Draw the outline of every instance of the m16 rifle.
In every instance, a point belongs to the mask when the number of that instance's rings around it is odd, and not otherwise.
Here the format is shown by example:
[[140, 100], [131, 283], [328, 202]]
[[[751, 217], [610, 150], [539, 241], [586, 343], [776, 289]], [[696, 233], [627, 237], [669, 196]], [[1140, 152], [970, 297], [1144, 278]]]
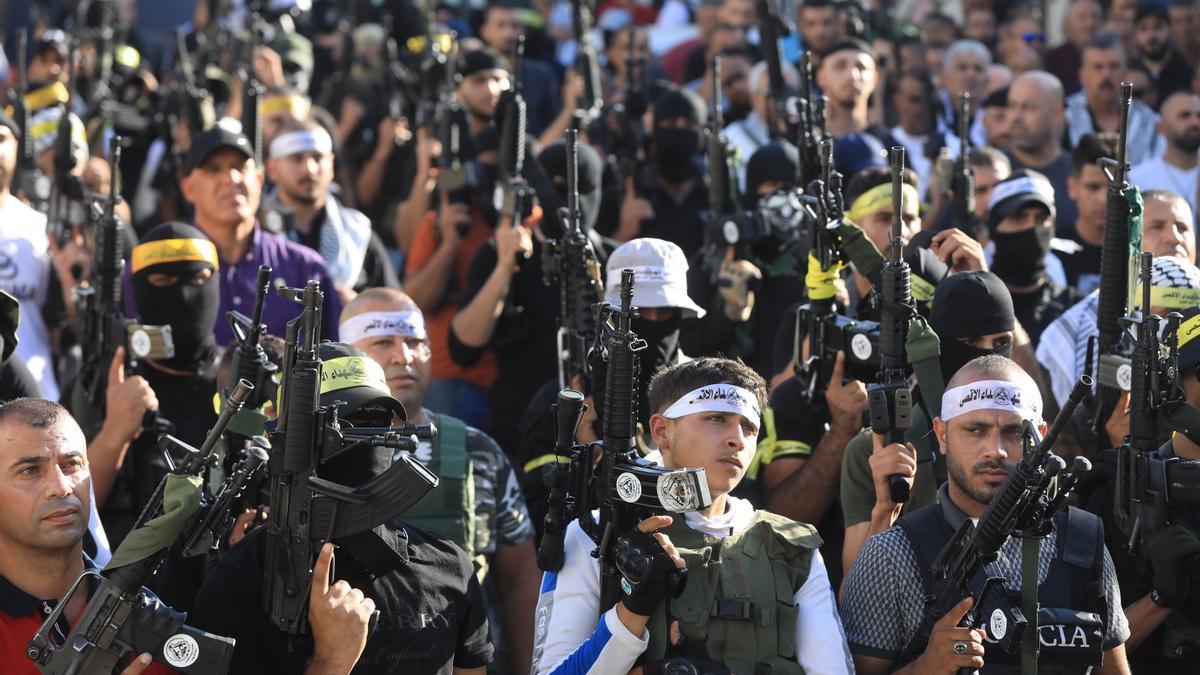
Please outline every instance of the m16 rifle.
[[[973, 628], [979, 626], [990, 591], [1006, 581], [1001, 577], [988, 577], [977, 587], [974, 581], [986, 566], [997, 559], [1000, 549], [1012, 535], [1022, 533], [1028, 537], [1041, 538], [1051, 533], [1053, 515], [1065, 505], [1072, 490], [1092, 467], [1086, 458], [1076, 456], [1069, 471], [1064, 460], [1052, 452], [1052, 448], [1075, 408], [1092, 387], [1091, 377], [1084, 375], [1076, 385], [1044, 438], [1040, 438], [1034, 421], [1023, 420], [1023, 457], [1012, 470], [976, 524], [967, 517], [939, 554], [932, 568], [933, 594], [926, 606], [923, 623], [904, 652], [919, 654], [929, 640], [933, 625], [967, 596], [974, 598], [974, 604], [960, 625]], [[996, 609], [1003, 615], [1004, 632], [989, 630], [989, 638], [996, 640], [1000, 651], [1011, 653], [1019, 644], [1031, 617], [1026, 617], [1019, 608], [1002, 601]]]
[[648, 107], [645, 57], [640, 56], [636, 30], [631, 26], [628, 30], [628, 43], [626, 63], [626, 76], [622, 86], [622, 100], [614, 106], [616, 134], [611, 149], [619, 167], [622, 180], [631, 183], [636, 195], [639, 191], [640, 170], [647, 157], [647, 133], [641, 120]]
[[705, 266], [715, 284], [718, 278], [722, 262], [731, 246], [735, 248], [745, 239], [743, 235], [748, 219], [741, 209], [736, 180], [736, 173], [728, 142], [723, 133], [724, 127], [721, 94], [721, 57], [717, 56], [712, 63], [712, 86], [713, 112], [704, 131], [707, 163], [710, 210], [706, 225]]
[[261, 344], [261, 336], [268, 330], [261, 320], [266, 297], [269, 291], [272, 268], [266, 265], [260, 265], [256, 281], [256, 295], [252, 317], [247, 317], [234, 309], [227, 313], [227, 317], [237, 345], [234, 355], [232, 372], [236, 373], [236, 379], [250, 381], [254, 386], [253, 393], [247, 403], [249, 409], [256, 410], [272, 399], [276, 388], [272, 381], [279, 367], [270, 361]]
[[1151, 253], [1143, 253], [1141, 265], [1141, 317], [1124, 317], [1123, 324], [1133, 329], [1133, 349], [1131, 361], [1129, 434], [1118, 451], [1114, 501], [1114, 521], [1125, 542], [1126, 551], [1143, 561], [1148, 561], [1149, 539], [1156, 529], [1172, 524], [1171, 506], [1195, 505], [1200, 499], [1200, 469], [1195, 462], [1188, 462], [1158, 453], [1164, 427], [1194, 438], [1199, 430], [1177, 414], [1190, 410], [1180, 380], [1178, 352], [1181, 315], [1173, 312], [1168, 315], [1162, 341], [1159, 330], [1163, 319], [1151, 313], [1151, 272], [1153, 257]]
[[[103, 572], [85, 571], [74, 583], [27, 644], [27, 655], [45, 675], [110, 675], [123, 658], [147, 652], [160, 663], [185, 673], [224, 673], [228, 669], [235, 641], [185, 625], [187, 614], [174, 611], [143, 588], [163, 560], [170, 547], [186, 532], [189, 539], [196, 535], [195, 524], [221, 520], [215, 503], [202, 504], [200, 497], [201, 474], [217, 460], [213, 451], [230, 418], [240, 409], [253, 387], [243, 380], [234, 389], [225, 408], [199, 450], [168, 435], [158, 437], [164, 452], [173, 449], [184, 451], [168, 475], [159, 484], [134, 527]], [[74, 622], [66, 639], [56, 644], [51, 637], [61, 616], [88, 579], [97, 583], [81, 616]]]
[[815, 84], [814, 67], [809, 53], [806, 51], [801, 54], [799, 66], [800, 72], [799, 112], [801, 133], [795, 143], [799, 152], [802, 180], [805, 185], [820, 176], [821, 140], [825, 137], [824, 100]]
[[[833, 166], [832, 152], [833, 140], [826, 138], [821, 141], [821, 177], [810, 184], [806, 203], [813, 215], [808, 233], [809, 241], [808, 302], [797, 311], [793, 348], [793, 366], [804, 385], [804, 400], [811, 405], [823, 406], [825, 389], [833, 372], [837, 353], [841, 350], [845, 359], [844, 371], [847, 377], [870, 382], [880, 370], [880, 323], [850, 318], [835, 312], [835, 280], [847, 256], [841, 248], [837, 231], [844, 218], [842, 199], [842, 176]], [[808, 337], [808, 356], [804, 355], [803, 337]]]
[[1092, 429], [1098, 438], [1105, 438], [1104, 425], [1115, 404], [1119, 391], [1108, 384], [1111, 380], [1105, 373], [1116, 373], [1126, 362], [1128, 354], [1117, 354], [1122, 333], [1121, 319], [1127, 314], [1129, 295], [1130, 208], [1126, 193], [1130, 188], [1127, 178], [1130, 166], [1127, 160], [1127, 140], [1130, 110], [1132, 103], [1132, 83], [1124, 82], [1121, 86], [1122, 95], [1120, 113], [1118, 157], [1099, 159], [1099, 164], [1108, 181], [1103, 248], [1101, 252], [1099, 294], [1097, 306], [1097, 323], [1100, 385], [1097, 396]]
[[799, 98], [795, 89], [786, 82], [783, 67], [783, 60], [779, 47], [779, 40], [790, 35], [792, 31], [791, 23], [779, 10], [775, 0], [757, 0], [757, 11], [760, 21], [759, 27], [761, 37], [760, 44], [767, 67], [768, 81], [768, 97], [772, 104], [773, 119], [766, 121], [772, 138], [782, 137], [800, 148], [803, 131], [802, 109], [807, 103]]
[[[338, 420], [339, 403], [320, 407], [319, 392], [323, 365], [318, 355], [323, 295], [317, 281], [309, 281], [304, 288], [279, 288], [281, 298], [302, 305], [303, 314], [287, 323], [282, 392], [279, 396], [279, 421], [271, 436], [272, 451], [269, 463], [270, 509], [267, 521], [263, 603], [273, 625], [291, 635], [307, 633], [307, 603], [312, 577], [312, 565], [323, 542], [368, 531], [403, 513], [437, 485], [438, 478], [408, 454], [416, 449], [418, 438], [431, 439], [436, 431], [432, 426], [406, 424], [401, 428], [343, 427]], [[403, 450], [387, 470], [356, 488], [317, 477], [317, 465], [350, 449], [365, 445]]]
[[593, 11], [589, 0], [572, 0], [572, 23], [576, 40], [576, 51], [573, 66], [574, 72], [581, 78], [583, 84], [572, 126], [583, 131], [602, 114], [604, 105], [603, 96], [603, 87], [597, 53], [592, 37], [593, 21]]
[[[122, 293], [122, 277], [125, 265], [122, 255], [122, 223], [114, 211], [119, 199], [119, 166], [121, 151], [121, 137], [115, 136], [110, 144], [109, 161], [110, 179], [109, 194], [103, 205], [92, 203], [92, 218], [95, 244], [92, 277], [87, 287], [77, 286], [74, 290], [79, 318], [83, 360], [73, 398], [72, 412], [79, 418], [86, 431], [94, 433], [105, 416], [105, 396], [110, 365], [118, 347], [125, 347], [125, 366], [127, 370], [135, 368], [141, 359], [161, 360], [174, 357], [174, 344], [170, 326], [150, 326], [136, 323], [125, 315]], [[163, 420], [157, 420], [157, 411], [149, 411], [143, 425], [150, 429]]]
[[264, 155], [262, 131], [262, 101], [267, 89], [258, 77], [253, 66], [256, 52], [263, 40], [264, 20], [261, 13], [263, 3], [257, 2], [247, 6], [246, 38], [242, 43], [243, 49], [240, 59], [239, 74], [242, 84], [242, 130], [252, 144], [256, 165], [261, 168]]
[[498, 179], [494, 196], [495, 206], [502, 219], [509, 218], [514, 228], [520, 226], [532, 207], [534, 192], [523, 176], [527, 147], [526, 118], [526, 105], [522, 95], [520, 72], [522, 67], [525, 40], [524, 35], [517, 35], [512, 77], [514, 85], [503, 94], [497, 106], [497, 123], [499, 130], [499, 146]]
[[[903, 257], [903, 192], [905, 164], [905, 149], [898, 146], [891, 148], [893, 219], [889, 260], [883, 266], [880, 293], [880, 340], [881, 366], [875, 381], [868, 386], [869, 422], [872, 432], [886, 436], [885, 445], [903, 442], [904, 433], [912, 426], [912, 405], [911, 392], [908, 387], [907, 362], [905, 347], [909, 322], [917, 314], [911, 292], [911, 269]], [[907, 502], [911, 487], [903, 477], [897, 475], [888, 477], [892, 500], [897, 503]]]
[[567, 164], [567, 204], [559, 211], [558, 218], [564, 228], [560, 238], [549, 240], [543, 250], [546, 260], [543, 265], [544, 280], [547, 286], [558, 282], [560, 294], [560, 323], [557, 336], [558, 360], [558, 376], [560, 388], [569, 388], [575, 376], [585, 377], [589, 374], [587, 348], [593, 337], [594, 324], [590, 322], [589, 308], [604, 297], [600, 273], [600, 265], [595, 252], [581, 225], [582, 216], [579, 204], [578, 165], [578, 129], [566, 129]]
[[[958, 136], [960, 143], [960, 151], [954, 165], [950, 188], [953, 196], [951, 223], [957, 227], [969, 232], [969, 225], [973, 221], [975, 212], [974, 189], [975, 185], [973, 168], [971, 164], [972, 143], [970, 136], [971, 110], [970, 93], [964, 92], [960, 94], [958, 117]], [[934, 127], [930, 135], [937, 135]]]
[[[666, 469], [640, 459], [634, 448], [638, 401], [639, 352], [647, 346], [630, 328], [638, 310], [632, 306], [634, 271], [626, 269], [621, 272], [620, 308], [598, 303], [592, 308], [597, 322], [596, 339], [589, 357], [593, 370], [604, 368], [604, 388], [593, 399], [601, 402], [602, 437], [599, 466], [592, 460], [596, 447], [574, 444], [573, 434], [584, 408], [582, 393], [567, 389], [560, 393], [556, 410], [556, 452], [571, 456], [566, 491], [551, 489], [551, 505], [538, 562], [546, 569], [561, 569], [563, 524], [575, 519], [598, 547], [592, 554], [599, 559], [601, 574], [601, 614], [616, 604], [621, 595], [619, 566], [626, 565], [614, 549], [618, 539], [641, 520], [655, 514], [688, 512], [705, 508], [712, 503], [704, 469]], [[599, 509], [599, 519], [592, 515], [592, 510]]]

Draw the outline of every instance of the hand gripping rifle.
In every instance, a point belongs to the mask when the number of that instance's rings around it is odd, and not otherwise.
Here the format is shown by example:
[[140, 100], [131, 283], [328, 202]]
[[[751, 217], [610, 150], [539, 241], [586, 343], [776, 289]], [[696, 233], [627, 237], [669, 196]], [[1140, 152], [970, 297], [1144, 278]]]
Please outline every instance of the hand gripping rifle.
[[399, 429], [356, 428], [342, 427], [338, 420], [339, 403], [322, 408], [319, 397], [322, 367], [318, 354], [323, 296], [317, 281], [309, 281], [304, 288], [279, 288], [281, 298], [302, 305], [303, 314], [287, 323], [283, 381], [277, 426], [271, 434], [272, 451], [269, 462], [270, 510], [267, 521], [263, 603], [274, 626], [293, 635], [307, 632], [307, 603], [312, 576], [312, 566], [322, 542], [367, 531], [392, 519], [419, 501], [439, 480], [408, 453], [401, 453], [386, 471], [356, 488], [317, 477], [317, 465], [355, 446], [366, 445], [414, 451], [419, 437], [431, 438], [436, 431], [430, 426], [406, 425]]
[[[989, 591], [1006, 581], [1001, 577], [987, 576], [980, 585], [975, 580], [988, 564], [996, 560], [1000, 550], [1010, 536], [1022, 532], [1028, 536], [1043, 537], [1051, 532], [1053, 514], [1065, 505], [1069, 494], [1091, 468], [1090, 462], [1082, 457], [1076, 457], [1070, 470], [1063, 459], [1052, 452], [1054, 444], [1075, 408], [1091, 388], [1091, 378], [1085, 374], [1079, 380], [1044, 438], [1040, 438], [1033, 421], [1025, 420], [1023, 438], [1024, 454], [975, 525], [968, 517], [961, 525], [934, 562], [932, 570], [936, 590], [926, 606], [924, 621], [905, 652], [920, 653], [928, 642], [933, 626], [965, 597], [972, 596], [976, 602], [960, 624], [966, 627], [977, 627]], [[1004, 634], [991, 636], [999, 641], [1001, 650], [1010, 653], [1015, 649], [1029, 620], [1018, 608], [1001, 603], [1008, 627]], [[1057, 476], [1057, 493], [1052, 493]]]
[[[103, 572], [85, 571], [74, 583], [27, 644], [27, 655], [45, 675], [110, 675], [124, 657], [147, 652], [160, 663], [185, 673], [224, 673], [228, 668], [234, 645], [233, 639], [214, 635], [185, 624], [186, 613], [175, 612], [143, 587], [161, 563], [170, 547], [185, 534], [190, 538], [196, 524], [218, 519], [213, 504], [202, 504], [200, 495], [201, 475], [217, 461], [214, 449], [220, 437], [253, 388], [251, 384], [241, 380], [200, 449], [196, 449], [169, 435], [159, 436], [159, 445], [165, 452], [171, 448], [183, 450], [183, 456], [158, 485], [134, 527]], [[56, 624], [86, 580], [97, 585], [84, 610], [63, 642], [56, 645], [52, 637]]]
[[[972, 143], [970, 138], [971, 108], [970, 93], [964, 92], [960, 94], [958, 117], [958, 135], [960, 143], [960, 150], [954, 165], [951, 181], [951, 191], [953, 195], [951, 218], [951, 224], [966, 231], [973, 219], [975, 211], [974, 188], [974, 170], [971, 164]], [[936, 126], [930, 132], [933, 137], [937, 135]]]
[[604, 104], [603, 97], [603, 88], [597, 52], [592, 38], [593, 16], [590, 0], [572, 0], [572, 20], [576, 42], [576, 51], [573, 66], [575, 72], [583, 81], [582, 91], [572, 126], [583, 131], [602, 114]]
[[[601, 613], [612, 607], [621, 597], [619, 561], [614, 551], [617, 540], [644, 518], [655, 514], [688, 512], [705, 508], [712, 503], [704, 469], [667, 469], [642, 460], [634, 448], [637, 420], [639, 353], [647, 344], [632, 331], [631, 323], [638, 313], [632, 304], [634, 271], [626, 269], [621, 272], [620, 308], [597, 302], [593, 309], [597, 324], [596, 341], [589, 356], [594, 368], [605, 368], [604, 389], [595, 399], [603, 402], [600, 410], [602, 426], [601, 458], [597, 472], [592, 460], [594, 447], [574, 447], [569, 515], [580, 522], [581, 527], [598, 546], [592, 554], [599, 559], [601, 574]], [[582, 405], [572, 404], [557, 409], [559, 443], [566, 443], [565, 429], [575, 429]], [[591, 512], [598, 507], [599, 519]]]
[[1159, 338], [1160, 317], [1151, 314], [1151, 283], [1152, 253], [1142, 253], [1141, 273], [1141, 317], [1127, 317], [1122, 321], [1134, 331], [1134, 347], [1131, 359], [1129, 434], [1118, 451], [1114, 513], [1114, 520], [1125, 541], [1127, 551], [1143, 561], [1149, 560], [1148, 543], [1154, 531], [1171, 523], [1171, 503], [1177, 503], [1179, 508], [1193, 508], [1200, 499], [1200, 465], [1158, 453], [1163, 426], [1194, 438], [1198, 429], [1179, 413], [1197, 414], [1188, 405], [1179, 379], [1178, 360], [1178, 342], [1180, 330], [1180, 315], [1174, 312], [1168, 315], [1164, 332], [1165, 352]]
[[[1101, 254], [1099, 292], [1097, 311], [1098, 352], [1102, 371], [1112, 365], [1113, 352], [1118, 348], [1122, 332], [1121, 320], [1127, 313], [1129, 285], [1130, 208], [1126, 193], [1129, 188], [1127, 175], [1130, 168], [1127, 159], [1127, 140], [1130, 110], [1132, 101], [1132, 83], [1123, 82], [1120, 115], [1118, 157], [1099, 159], [1099, 164], [1108, 181], [1103, 248]], [[1100, 387], [1092, 429], [1099, 438], [1105, 438], [1103, 426], [1115, 404], [1119, 392], [1109, 387]], [[1109, 378], [1100, 377], [1102, 384]]]
[[603, 288], [600, 275], [600, 265], [590, 241], [581, 226], [581, 214], [578, 197], [578, 129], [566, 129], [567, 166], [567, 202], [565, 207], [559, 210], [558, 218], [564, 228], [560, 238], [548, 241], [542, 252], [547, 261], [542, 265], [546, 286], [558, 282], [560, 294], [560, 323], [557, 336], [559, 387], [568, 388], [576, 375], [586, 377], [589, 373], [587, 347], [593, 336], [594, 325], [589, 320], [589, 308], [603, 298]]
[[[902, 227], [903, 223], [903, 179], [905, 168], [905, 149], [899, 146], [891, 148], [893, 217], [890, 258], [883, 267], [880, 294], [880, 338], [881, 366], [875, 382], [868, 386], [869, 410], [869, 425], [874, 433], [886, 435], [885, 444], [902, 443], [904, 434], [911, 426], [912, 407], [911, 392], [908, 387], [907, 362], [905, 347], [909, 322], [916, 312], [911, 292], [911, 269], [903, 257]], [[888, 477], [892, 500], [897, 503], [907, 502], [911, 488], [903, 477], [896, 475]]]

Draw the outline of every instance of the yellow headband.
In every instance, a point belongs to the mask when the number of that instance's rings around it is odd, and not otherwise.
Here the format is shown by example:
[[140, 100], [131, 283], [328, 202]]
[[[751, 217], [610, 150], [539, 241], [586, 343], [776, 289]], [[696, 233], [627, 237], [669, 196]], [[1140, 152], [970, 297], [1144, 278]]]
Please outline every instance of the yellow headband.
[[[1151, 286], [1151, 307], [1161, 307], [1171, 309], [1184, 309], [1195, 306], [1200, 305], [1200, 289], [1194, 288], [1184, 288], [1157, 286]], [[1139, 283], [1135, 297], [1142, 298], [1142, 288]]]
[[132, 252], [131, 272], [136, 273], [148, 266], [183, 261], [197, 261], [211, 263], [215, 269], [219, 267], [216, 247], [212, 242], [204, 239], [182, 238], [150, 241], [137, 245]]
[[390, 395], [385, 374], [382, 367], [371, 358], [360, 356], [346, 356], [322, 362], [320, 395], [353, 387], [364, 386], [379, 390], [381, 395]]
[[[857, 223], [866, 215], [884, 207], [890, 207], [892, 203], [892, 183], [888, 182], [872, 188], [861, 195], [854, 201], [846, 215], [851, 220]], [[919, 194], [916, 188], [904, 182], [902, 186], [902, 198], [904, 203], [919, 206]]]
[[272, 96], [264, 99], [261, 104], [261, 114], [265, 116], [283, 112], [287, 112], [297, 117], [305, 117], [305, 107], [303, 99], [297, 96]]
[[1200, 335], [1200, 313], [1182, 322], [1177, 332], [1178, 340], [1178, 348], [1182, 349], [1187, 344]]

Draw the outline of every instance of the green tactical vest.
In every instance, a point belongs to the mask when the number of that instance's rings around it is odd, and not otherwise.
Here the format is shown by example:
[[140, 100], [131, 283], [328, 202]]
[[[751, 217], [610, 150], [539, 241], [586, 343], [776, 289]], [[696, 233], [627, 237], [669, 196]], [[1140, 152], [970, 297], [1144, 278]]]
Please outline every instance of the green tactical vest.
[[401, 516], [402, 520], [419, 528], [446, 537], [463, 548], [479, 568], [474, 549], [476, 521], [474, 483], [472, 477], [472, 463], [466, 449], [467, 427], [461, 420], [445, 415], [430, 413], [437, 428], [431, 459], [428, 468], [439, 477], [439, 484], [420, 501]]
[[[805, 671], [796, 663], [795, 626], [798, 615], [794, 594], [809, 576], [812, 554], [822, 543], [814, 527], [763, 511], [756, 511], [754, 521], [741, 533], [721, 538], [704, 535], [688, 527], [684, 518], [679, 516], [665, 532], [688, 565], [688, 581], [680, 598], [669, 600], [670, 611], [684, 637], [704, 643], [709, 655], [739, 675], [769, 673], [801, 674]], [[653, 659], [665, 657], [668, 632], [664, 606], [650, 623], [650, 643], [646, 656]]]

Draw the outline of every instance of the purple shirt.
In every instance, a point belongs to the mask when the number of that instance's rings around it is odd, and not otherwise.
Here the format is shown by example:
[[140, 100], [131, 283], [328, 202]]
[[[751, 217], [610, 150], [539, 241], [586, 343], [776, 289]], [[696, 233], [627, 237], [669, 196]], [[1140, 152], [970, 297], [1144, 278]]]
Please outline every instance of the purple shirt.
[[[271, 334], [283, 338], [288, 321], [300, 315], [302, 309], [300, 305], [280, 299], [275, 290], [279, 286], [303, 288], [309, 279], [317, 279], [325, 295], [320, 339], [325, 340], [338, 340], [338, 324], [342, 303], [321, 257], [316, 251], [277, 235], [262, 231], [261, 226], [255, 226], [252, 245], [240, 261], [233, 264], [221, 259], [218, 272], [220, 287], [220, 306], [213, 334], [218, 345], [224, 346], [234, 342], [227, 316], [228, 310], [236, 310], [248, 316], [253, 312], [256, 293], [255, 287], [259, 266], [264, 263], [272, 268], [271, 288], [264, 303], [263, 320]], [[124, 277], [126, 307], [132, 317], [137, 315], [133, 302], [130, 272], [127, 265]]]

